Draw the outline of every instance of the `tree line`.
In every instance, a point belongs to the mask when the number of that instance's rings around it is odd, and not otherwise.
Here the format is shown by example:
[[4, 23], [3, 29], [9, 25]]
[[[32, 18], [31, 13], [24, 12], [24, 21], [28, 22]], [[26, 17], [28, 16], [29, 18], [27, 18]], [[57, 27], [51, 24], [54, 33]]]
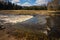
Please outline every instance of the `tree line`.
[[10, 2], [0, 2], [0, 10], [16, 10], [14, 9], [18, 10], [16, 9], [22, 9], [22, 7], [14, 4], [13, 2], [13, 4]]
[[46, 5], [40, 6], [28, 6], [30, 7], [26, 6], [22, 6], [9, 2], [2, 2], [4, 1], [0, 2], [0, 10], [47, 10], [47, 6]]

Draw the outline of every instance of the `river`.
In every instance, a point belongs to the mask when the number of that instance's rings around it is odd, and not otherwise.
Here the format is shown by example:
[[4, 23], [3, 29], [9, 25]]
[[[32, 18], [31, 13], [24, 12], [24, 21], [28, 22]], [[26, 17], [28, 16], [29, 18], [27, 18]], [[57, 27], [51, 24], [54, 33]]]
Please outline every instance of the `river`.
[[36, 23], [45, 24], [46, 22], [46, 16], [40, 15], [32, 16], [34, 15], [0, 15], [0, 20], [4, 20], [6, 23], [10, 23], [8, 22], [13, 23], [19, 23], [17, 22], [23, 23], [21, 22], [26, 23], [34, 23], [32, 24]]

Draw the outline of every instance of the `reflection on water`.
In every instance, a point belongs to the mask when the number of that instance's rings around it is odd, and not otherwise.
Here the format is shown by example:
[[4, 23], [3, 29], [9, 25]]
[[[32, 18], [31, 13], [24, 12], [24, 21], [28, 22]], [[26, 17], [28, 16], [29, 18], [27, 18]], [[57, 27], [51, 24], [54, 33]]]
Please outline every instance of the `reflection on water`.
[[26, 16], [22, 15], [1, 15], [0, 18], [1, 20], [5, 20], [6, 22], [10, 22], [14, 23], [26, 21], [27, 20], [33, 18], [33, 16], [27, 15]]
[[[29, 39], [29, 40], [32, 39], [32, 40], [35, 40], [35, 38], [39, 38], [41, 34], [43, 36], [46, 34], [47, 35], [48, 32], [47, 32], [47, 28], [46, 28], [46, 16], [43, 15], [0, 15], [0, 23], [3, 24], [3, 28], [6, 28], [5, 30], [9, 33], [9, 35], [12, 35], [13, 37], [17, 37], [20, 38], [21, 37], [21, 39], [25, 37], [25, 39], [24, 40], [26, 39], [26, 37], [28, 38], [27, 40]], [[29, 39], [29, 35], [30, 35], [30, 37], [32, 37], [32, 38]], [[43, 35], [40, 33], [41, 31], [44, 35]], [[3, 23], [1, 21], [3, 21]], [[5, 24], [3, 24], [4, 22]], [[25, 36], [26, 34], [27, 36]], [[13, 36], [16, 35], [16, 36]], [[11, 23], [13, 23], [11, 24]], [[8, 24], [7, 24], [8, 23]], [[18, 36], [17, 36], [18, 35]], [[21, 36], [20, 35], [21, 35]], [[33, 36], [33, 37], [32, 36]], [[45, 38], [45, 37], [44, 38]], [[34, 39], [33, 39], [34, 38]]]
[[24, 22], [22, 23], [34, 23], [45, 24], [46, 22], [46, 18], [45, 20], [46, 16], [42, 16], [38, 15], [34, 16], [32, 15], [0, 15], [0, 20], [5, 20], [7, 22], [16, 23], [20, 22], [20, 23]]

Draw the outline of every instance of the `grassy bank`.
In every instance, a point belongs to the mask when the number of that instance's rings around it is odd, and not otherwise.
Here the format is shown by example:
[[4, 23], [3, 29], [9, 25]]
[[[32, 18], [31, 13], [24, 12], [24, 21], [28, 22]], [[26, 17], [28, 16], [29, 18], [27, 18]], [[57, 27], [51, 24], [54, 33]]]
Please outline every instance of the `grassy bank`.
[[44, 13], [44, 14], [48, 11], [46, 10], [1, 10], [0, 13], [5, 14], [31, 14], [29, 15], [34, 14], [40, 14]]
[[51, 14], [55, 12], [60, 12], [60, 11], [55, 11], [43, 10], [2, 10], [1, 9], [0, 14], [18, 14], [29, 15], [41, 14], [42, 15], [47, 15]]

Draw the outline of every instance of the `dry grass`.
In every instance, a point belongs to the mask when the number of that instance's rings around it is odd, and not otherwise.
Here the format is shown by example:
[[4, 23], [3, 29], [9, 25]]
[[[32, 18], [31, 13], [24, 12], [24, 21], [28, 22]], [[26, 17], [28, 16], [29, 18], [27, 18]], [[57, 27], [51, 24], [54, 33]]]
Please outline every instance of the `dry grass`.
[[29, 15], [34, 15], [38, 14], [45, 15], [49, 15], [53, 13], [51, 12], [60, 12], [60, 11], [55, 11], [43, 10], [0, 10], [0, 14], [18, 14]]
[[47, 13], [47, 10], [1, 10], [0, 13], [9, 14], [31, 14], [29, 15], [34, 14], [41, 14], [45, 13], [43, 14]]

